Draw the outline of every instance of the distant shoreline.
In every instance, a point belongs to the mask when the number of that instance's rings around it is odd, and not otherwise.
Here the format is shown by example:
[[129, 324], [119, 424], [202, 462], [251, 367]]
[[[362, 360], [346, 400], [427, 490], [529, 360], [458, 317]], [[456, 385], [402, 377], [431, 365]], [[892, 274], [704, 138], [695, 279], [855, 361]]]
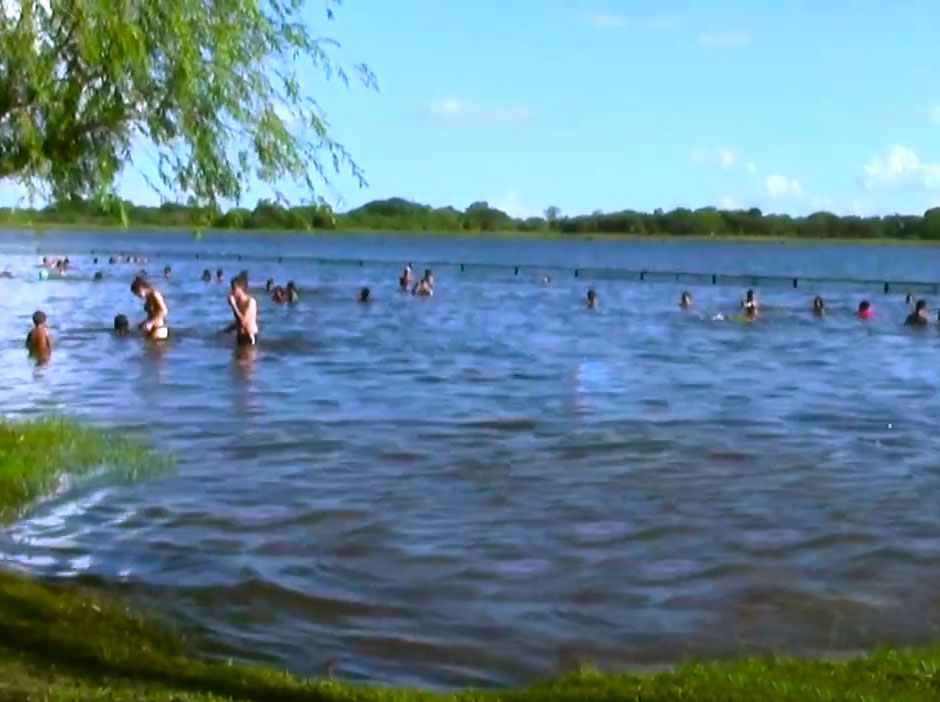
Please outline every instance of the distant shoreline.
[[939, 247], [940, 240], [885, 238], [815, 238], [750, 235], [681, 235], [609, 233], [586, 233], [582, 234], [540, 231], [527, 232], [506, 230], [492, 231], [397, 229], [338, 228], [334, 229], [235, 229], [208, 227], [201, 230], [190, 226], [140, 225], [99, 224], [45, 223], [39, 226], [19, 223], [0, 223], [0, 235], [14, 233], [33, 233], [39, 238], [47, 233], [116, 234], [124, 233], [196, 235], [200, 231], [203, 235], [264, 236], [367, 236], [374, 235], [412, 237], [425, 237], [442, 236], [463, 239], [516, 239], [554, 241], [616, 241], [670, 243], [696, 242], [769, 244], [788, 245], [849, 245]]

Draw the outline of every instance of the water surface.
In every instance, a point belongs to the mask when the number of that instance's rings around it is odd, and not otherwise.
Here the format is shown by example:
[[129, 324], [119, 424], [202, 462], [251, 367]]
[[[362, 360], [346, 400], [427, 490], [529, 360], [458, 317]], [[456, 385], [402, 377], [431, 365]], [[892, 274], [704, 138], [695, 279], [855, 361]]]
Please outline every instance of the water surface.
[[[148, 234], [48, 235], [0, 234], [0, 265], [19, 277], [0, 281], [0, 399], [7, 414], [62, 411], [142, 436], [179, 454], [178, 473], [131, 484], [100, 475], [37, 507], [0, 536], [0, 560], [41, 574], [94, 579], [188, 630], [195, 630], [210, 655], [271, 663], [309, 674], [334, 657], [338, 675], [395, 684], [515, 684], [558, 672], [580, 660], [621, 669], [764, 650], [808, 654], [927, 640], [940, 619], [935, 583], [940, 578], [938, 330], [906, 331], [904, 297], [861, 286], [758, 289], [768, 309], [754, 325], [711, 321], [714, 313], [734, 311], [744, 290], [728, 287], [598, 281], [557, 272], [543, 285], [539, 265], [934, 281], [935, 250], [901, 247], [503, 240], [379, 236], [337, 237]], [[160, 283], [171, 310], [172, 343], [156, 348], [108, 334], [114, 314], [143, 315], [127, 287], [138, 266], [105, 262], [109, 251], [147, 254], [150, 273], [172, 263], [172, 279]], [[229, 323], [224, 285], [199, 281], [201, 271], [220, 265], [230, 274], [247, 267], [260, 300], [262, 343], [255, 353], [238, 354], [217, 331]], [[522, 270], [436, 267], [437, 293], [430, 301], [399, 294], [393, 281], [407, 260], [524, 265]], [[26, 358], [21, 344], [37, 307], [47, 312], [56, 345], [51, 365], [36, 369]], [[36, 279], [37, 250], [71, 257], [76, 270], [66, 281]], [[259, 289], [267, 277], [298, 282], [303, 297], [295, 307], [277, 307]], [[389, 260], [387, 265], [317, 265], [299, 257]], [[877, 318], [863, 325], [850, 314], [862, 296], [872, 299]], [[807, 311], [815, 293], [826, 296], [831, 313], [820, 321]], [[696, 310], [686, 314], [675, 305], [683, 287], [696, 296]], [[599, 290], [600, 308], [586, 311], [582, 298], [590, 284]], [[372, 286], [372, 305], [354, 303], [360, 285]]]

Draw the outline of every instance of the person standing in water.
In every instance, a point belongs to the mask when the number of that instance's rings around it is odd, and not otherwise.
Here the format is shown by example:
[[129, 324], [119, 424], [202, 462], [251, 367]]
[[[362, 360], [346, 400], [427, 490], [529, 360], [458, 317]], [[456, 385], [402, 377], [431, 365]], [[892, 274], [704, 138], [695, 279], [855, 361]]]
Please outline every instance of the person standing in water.
[[228, 299], [228, 303], [235, 317], [236, 343], [241, 346], [248, 345], [255, 345], [257, 341], [258, 330], [257, 301], [247, 292], [245, 278], [237, 277], [231, 282], [231, 293]]
[[823, 300], [820, 296], [816, 296], [813, 301], [813, 305], [812, 309], [814, 316], [821, 317], [825, 316], [825, 304]]
[[587, 300], [586, 304], [589, 309], [595, 309], [598, 303], [596, 290], [590, 288], [587, 293], [586, 300]]
[[909, 315], [905, 321], [905, 325], [910, 326], [926, 326], [929, 322], [927, 314], [927, 304], [925, 300], [918, 300], [915, 306], [915, 310]]
[[370, 299], [370, 289], [367, 287], [363, 287], [360, 291], [358, 298], [358, 302], [361, 304], [369, 303]]
[[285, 296], [288, 303], [292, 305], [298, 302], [299, 298], [299, 294], [293, 281], [289, 281], [286, 286], [285, 291]]
[[681, 295], [679, 304], [680, 308], [685, 309], [691, 309], [693, 306], [692, 296], [688, 291], [684, 291]]
[[857, 316], [859, 319], [866, 320], [870, 319], [875, 315], [868, 300], [864, 300], [859, 303], [857, 312]]
[[35, 312], [32, 317], [33, 327], [26, 337], [25, 345], [30, 355], [44, 363], [51, 356], [52, 346], [52, 341], [46, 323], [47, 319], [45, 313], [40, 310]]
[[147, 318], [138, 326], [144, 332], [145, 338], [153, 340], [165, 340], [168, 336], [168, 331], [166, 320], [169, 312], [162, 294], [151, 286], [144, 278], [137, 275], [131, 285], [131, 292], [136, 296], [144, 300], [144, 310]]
[[413, 279], [412, 264], [409, 262], [404, 269], [400, 278], [399, 281], [400, 288], [406, 292], [409, 288]]
[[742, 304], [746, 312], [751, 308], [754, 308], [755, 315], [760, 306], [756, 296], [753, 290], [749, 289], [746, 294], [745, 300]]
[[209, 269], [204, 269], [203, 273], [201, 278], [203, 282], [211, 282], [212, 278], [212, 275]]

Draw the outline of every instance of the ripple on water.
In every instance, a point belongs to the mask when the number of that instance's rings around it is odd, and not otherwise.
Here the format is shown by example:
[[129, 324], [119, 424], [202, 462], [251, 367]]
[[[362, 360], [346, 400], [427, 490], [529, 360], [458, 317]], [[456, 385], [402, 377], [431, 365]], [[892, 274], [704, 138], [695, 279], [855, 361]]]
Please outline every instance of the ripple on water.
[[[711, 321], [713, 314], [738, 309], [741, 290], [688, 284], [698, 306], [691, 316], [673, 308], [680, 286], [591, 279], [590, 266], [871, 277], [930, 278], [932, 264], [921, 248], [807, 247], [786, 247], [767, 257], [764, 249], [743, 244], [482, 240], [364, 236], [304, 238], [121, 236], [121, 249], [150, 253], [153, 270], [171, 262], [175, 276], [161, 286], [171, 308], [175, 342], [159, 348], [110, 338], [112, 316], [141, 312], [126, 287], [138, 265], [105, 266], [106, 280], [91, 285], [87, 250], [113, 248], [116, 240], [50, 232], [40, 246], [72, 256], [75, 280], [35, 281], [34, 238], [4, 235], [0, 247], [20, 281], [3, 281], [5, 313], [0, 324], [0, 390], [5, 412], [61, 411], [146, 436], [179, 454], [179, 472], [131, 484], [99, 476], [41, 504], [0, 537], [0, 559], [7, 565], [45, 574], [92, 579], [199, 633], [202, 649], [221, 658], [263, 661], [313, 675], [332, 657], [341, 676], [402, 684], [503, 685], [555, 674], [581, 661], [607, 666], [643, 666], [746, 652], [818, 652], [927, 640], [940, 622], [940, 602], [930, 586], [940, 575], [938, 393], [935, 360], [940, 333], [910, 334], [897, 324], [906, 311], [902, 300], [850, 286], [824, 291], [831, 314], [821, 323], [807, 317], [809, 294], [788, 288], [760, 290], [769, 307], [758, 325]], [[216, 331], [230, 322], [224, 287], [199, 281], [203, 267], [249, 268], [253, 279], [297, 280], [303, 297], [295, 307], [276, 306], [257, 288], [264, 341], [250, 354], [236, 354]], [[329, 266], [291, 259], [295, 255], [416, 261], [423, 258], [583, 266], [581, 278], [553, 272], [551, 285], [494, 270], [437, 268], [440, 295], [421, 301], [393, 290], [399, 266]], [[45, 308], [58, 344], [51, 365], [38, 369], [28, 363], [20, 345], [35, 308]], [[880, 316], [866, 326], [851, 317], [860, 296], [872, 298]], [[603, 305], [589, 314], [581, 301], [588, 285], [598, 288]], [[354, 292], [367, 283], [376, 299], [368, 310], [355, 305]], [[244, 256], [244, 264], [218, 257], [222, 250]]]

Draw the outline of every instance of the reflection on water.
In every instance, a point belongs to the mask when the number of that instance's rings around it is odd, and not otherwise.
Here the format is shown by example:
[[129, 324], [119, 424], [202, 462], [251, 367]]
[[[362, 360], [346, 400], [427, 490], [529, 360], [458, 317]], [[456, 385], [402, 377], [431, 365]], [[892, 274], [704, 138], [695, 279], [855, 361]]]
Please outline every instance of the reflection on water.
[[[0, 265], [19, 277], [0, 281], [7, 312], [0, 320], [0, 390], [4, 412], [65, 411], [151, 439], [179, 453], [178, 473], [131, 484], [100, 475], [36, 509], [0, 536], [1, 559], [38, 572], [92, 577], [130, 593], [138, 602], [209, 634], [206, 652], [274, 663], [308, 674], [335, 656], [339, 675], [404, 684], [507, 684], [550, 674], [578, 659], [620, 667], [761, 650], [811, 653], [920, 641], [933, 636], [940, 614], [932, 583], [940, 576], [937, 373], [940, 329], [914, 334], [899, 326], [907, 311], [903, 300], [866, 289], [760, 290], [765, 311], [754, 325], [711, 320], [716, 313], [737, 313], [742, 291], [717, 287], [628, 284], [522, 273], [436, 268], [436, 296], [422, 300], [395, 291], [401, 264], [373, 267], [291, 264], [291, 254], [416, 261], [439, 259], [740, 272], [931, 279], [931, 249], [830, 247], [676, 244], [448, 240], [432, 238], [252, 237], [102, 236], [94, 240], [75, 234], [44, 236], [42, 250], [69, 255], [77, 268], [68, 280], [38, 280], [32, 239], [0, 236]], [[171, 263], [173, 278], [158, 283], [170, 308], [172, 338], [164, 344], [114, 338], [109, 331], [115, 313], [139, 310], [127, 287], [139, 264], [105, 264], [112, 249], [150, 253], [152, 271]], [[233, 348], [225, 285], [199, 280], [203, 269], [250, 267], [252, 281], [299, 282], [299, 305], [277, 306], [259, 291], [260, 346]], [[45, 310], [56, 345], [50, 365], [37, 369], [21, 345], [35, 309]], [[851, 316], [861, 297], [872, 299], [877, 317], [864, 325]], [[813, 319], [809, 306], [817, 291], [827, 300], [827, 318]], [[588, 286], [598, 289], [603, 305], [589, 313], [582, 302]], [[691, 288], [697, 307], [686, 313], [676, 307], [683, 288]], [[355, 303], [355, 292], [368, 284], [374, 299], [367, 309]], [[102, 257], [104, 280], [93, 283], [92, 248]], [[243, 252], [244, 265], [212, 257]], [[155, 251], [190, 252], [158, 260]]]

